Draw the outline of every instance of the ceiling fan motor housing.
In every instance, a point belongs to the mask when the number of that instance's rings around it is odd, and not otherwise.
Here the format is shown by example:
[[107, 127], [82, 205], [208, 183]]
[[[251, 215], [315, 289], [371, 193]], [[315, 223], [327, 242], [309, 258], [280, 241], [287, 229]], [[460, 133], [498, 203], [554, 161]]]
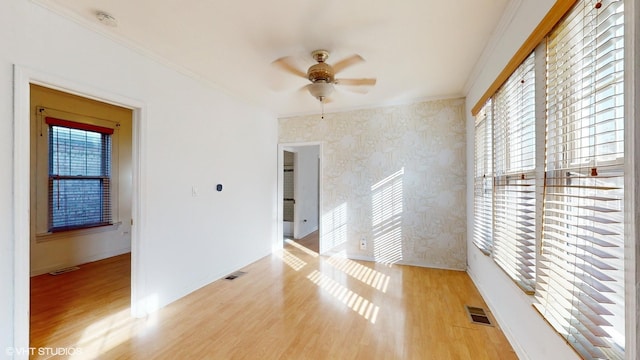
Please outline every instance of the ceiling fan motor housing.
[[334, 83], [334, 73], [333, 68], [329, 65], [323, 62], [320, 62], [314, 65], [309, 68], [307, 72], [308, 78], [312, 83], [319, 81], [323, 81], [329, 83]]

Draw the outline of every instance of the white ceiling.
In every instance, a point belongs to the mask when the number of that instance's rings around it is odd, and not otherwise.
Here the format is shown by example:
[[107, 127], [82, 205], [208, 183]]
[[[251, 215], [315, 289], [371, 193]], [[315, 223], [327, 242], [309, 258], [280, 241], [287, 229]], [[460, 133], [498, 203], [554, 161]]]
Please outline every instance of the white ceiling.
[[[321, 112], [320, 103], [306, 92], [298, 90], [309, 82], [305, 79], [293, 76], [272, 65], [272, 61], [284, 56], [294, 56], [303, 72], [314, 63], [309, 53], [316, 49], [326, 49], [332, 52], [327, 62], [332, 64], [355, 53], [365, 58], [366, 62], [349, 67], [339, 74], [340, 78], [376, 77], [379, 82], [366, 94], [357, 94], [338, 89], [324, 109], [328, 112], [403, 103], [426, 99], [463, 96], [466, 84], [473, 75], [473, 70], [510, 0], [190, 0], [35, 0], [43, 5], [173, 66], [188, 74], [198, 77], [230, 94], [269, 108], [280, 116]], [[117, 19], [118, 27], [108, 27], [98, 22], [96, 11], [105, 11]]]

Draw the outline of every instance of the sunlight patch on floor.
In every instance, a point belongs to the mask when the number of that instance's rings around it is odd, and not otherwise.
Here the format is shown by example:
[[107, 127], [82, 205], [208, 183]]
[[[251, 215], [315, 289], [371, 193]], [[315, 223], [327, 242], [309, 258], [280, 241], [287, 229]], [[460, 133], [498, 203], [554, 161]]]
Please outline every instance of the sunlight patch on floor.
[[308, 264], [298, 257], [294, 255], [289, 251], [285, 249], [281, 249], [281, 250], [274, 252], [274, 255], [282, 259], [284, 263], [293, 269], [293, 270], [298, 271]]
[[293, 240], [288, 238], [284, 240], [286, 241], [284, 242], [304, 252], [313, 257], [318, 257], [318, 253], [307, 248], [299, 244]]
[[361, 296], [329, 277], [316, 270], [315, 270], [307, 276], [307, 278], [334, 297], [346, 305], [361, 316], [373, 324], [376, 322], [379, 310], [379, 306], [377, 306], [368, 300]]
[[128, 308], [108, 316], [93, 323], [85, 329], [81, 338], [78, 342], [77, 347], [82, 350], [70, 358], [72, 359], [80, 359], [99, 358], [110, 350], [131, 338], [135, 333], [135, 319], [131, 318], [129, 309]]
[[386, 294], [390, 278], [391, 277], [376, 270], [363, 265], [359, 263], [339, 255], [333, 255], [327, 259], [327, 263], [333, 266], [337, 269], [358, 280]]

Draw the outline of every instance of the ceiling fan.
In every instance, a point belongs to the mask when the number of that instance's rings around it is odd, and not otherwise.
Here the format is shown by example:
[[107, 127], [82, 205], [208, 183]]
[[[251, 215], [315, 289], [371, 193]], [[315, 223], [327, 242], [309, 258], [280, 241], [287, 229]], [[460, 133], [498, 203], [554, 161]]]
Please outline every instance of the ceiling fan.
[[348, 67], [365, 61], [361, 56], [356, 54], [339, 61], [332, 66], [326, 63], [330, 53], [326, 50], [316, 50], [311, 53], [312, 57], [317, 63], [309, 67], [306, 73], [296, 67], [293, 63], [293, 58], [289, 56], [280, 58], [274, 61], [273, 64], [294, 75], [308, 79], [311, 83], [304, 87], [314, 97], [322, 103], [326, 103], [334, 89], [334, 85], [355, 86], [363, 86], [357, 89], [348, 88], [348, 90], [364, 93], [369, 89], [365, 86], [372, 86], [376, 84], [376, 78], [335, 79], [336, 74]]

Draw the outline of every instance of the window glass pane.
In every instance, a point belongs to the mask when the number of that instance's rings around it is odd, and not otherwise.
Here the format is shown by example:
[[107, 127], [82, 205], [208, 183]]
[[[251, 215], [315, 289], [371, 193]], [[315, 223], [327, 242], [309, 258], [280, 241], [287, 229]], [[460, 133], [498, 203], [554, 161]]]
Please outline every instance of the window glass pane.
[[492, 248], [492, 221], [493, 183], [492, 160], [492, 103], [490, 99], [483, 107], [476, 117], [475, 136], [474, 165], [474, 237], [473, 242], [484, 254], [489, 255]]
[[547, 101], [545, 183], [542, 240], [538, 281], [536, 285], [537, 308], [555, 329], [586, 359], [599, 358], [613, 359], [624, 358], [625, 339], [624, 294], [624, 179], [623, 1], [603, 1], [600, 9], [587, 1], [580, 1], [563, 22], [550, 34], [547, 49]]
[[111, 136], [103, 133], [55, 125], [51, 125], [49, 135], [49, 225], [50, 231], [56, 231], [101, 225], [111, 223], [110, 182], [111, 144]]
[[493, 132], [494, 154], [494, 202], [493, 253], [495, 262], [527, 293], [532, 293], [535, 285], [536, 240], [536, 196], [535, 155], [536, 151], [535, 136], [535, 53], [531, 53], [509, 78], [494, 96]]
[[89, 131], [67, 128], [56, 126], [52, 126], [52, 138], [50, 158], [51, 158], [51, 174], [66, 176], [100, 176], [105, 175], [105, 169], [103, 165], [104, 148], [103, 137], [108, 138], [108, 135]]
[[67, 179], [63, 180], [52, 180], [52, 190], [53, 194], [52, 203], [53, 210], [52, 215], [52, 228], [78, 227], [85, 225], [94, 225], [104, 223], [103, 218], [103, 208], [104, 204], [103, 183], [102, 179], [84, 179], [78, 180]]

